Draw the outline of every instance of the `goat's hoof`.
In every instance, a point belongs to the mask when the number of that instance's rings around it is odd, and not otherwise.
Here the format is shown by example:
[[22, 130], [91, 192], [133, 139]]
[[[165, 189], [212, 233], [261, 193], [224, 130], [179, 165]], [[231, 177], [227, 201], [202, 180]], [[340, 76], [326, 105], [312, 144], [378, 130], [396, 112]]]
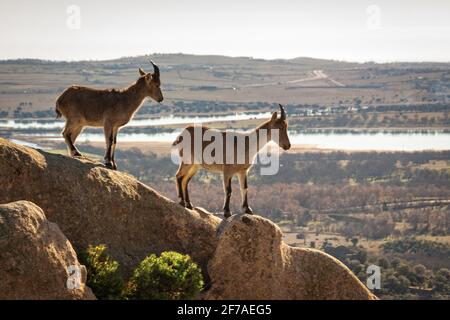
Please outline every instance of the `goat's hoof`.
[[193, 209], [193, 205], [189, 202], [186, 202], [185, 204], [185, 208], [189, 209]]
[[185, 204], [184, 200], [180, 200], [179, 205], [182, 205], [180, 206], [185, 207]]
[[231, 215], [231, 211], [224, 211], [224, 217], [227, 218], [231, 217], [232, 213]]
[[245, 214], [253, 214], [253, 210], [249, 207], [245, 207], [243, 211]]
[[112, 169], [113, 170], [117, 170], [117, 165], [114, 163], [113, 162]]
[[80, 152], [76, 151], [72, 153], [72, 157], [82, 157], [82, 154]]
[[113, 165], [112, 163], [106, 163], [104, 164], [106, 168], [114, 170]]

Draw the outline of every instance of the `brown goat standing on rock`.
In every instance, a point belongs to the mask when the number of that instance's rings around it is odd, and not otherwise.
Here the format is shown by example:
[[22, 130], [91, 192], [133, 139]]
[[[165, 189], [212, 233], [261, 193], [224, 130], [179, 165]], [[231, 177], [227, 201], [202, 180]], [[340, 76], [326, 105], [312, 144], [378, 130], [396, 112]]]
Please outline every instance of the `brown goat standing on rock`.
[[146, 73], [139, 67], [140, 78], [133, 84], [127, 88], [119, 90], [113, 89], [95, 89], [87, 87], [76, 86], [72, 86], [65, 90], [57, 100], [55, 110], [58, 117], [64, 116], [66, 119], [66, 123], [62, 133], [71, 156], [82, 156], [74, 144], [78, 136], [82, 131], [85, 126], [96, 127], [103, 127], [105, 136], [106, 144], [105, 165], [110, 168], [116, 170], [117, 168], [114, 157], [115, 149], [117, 141], [117, 135], [120, 128], [129, 122], [146, 97], [150, 97], [158, 102], [163, 102], [163, 96], [160, 87], [160, 72], [158, 67], [151, 61], [154, 69], [154, 73]]
[[[275, 111], [270, 119], [264, 122], [255, 129], [249, 133], [227, 132], [209, 128], [205, 126], [198, 127], [192, 126], [187, 126], [172, 145], [177, 147], [180, 157], [180, 163], [179, 168], [176, 174], [176, 186], [181, 205], [189, 209], [193, 208], [189, 198], [188, 187], [189, 182], [199, 169], [202, 168], [211, 171], [219, 172], [223, 174], [223, 182], [225, 197], [223, 209], [225, 218], [231, 216], [230, 207], [230, 200], [232, 191], [231, 186], [231, 182], [234, 175], [238, 176], [241, 191], [243, 212], [251, 214], [252, 210], [248, 204], [247, 193], [247, 178], [248, 172], [252, 166], [256, 155], [268, 142], [273, 141], [285, 150], [289, 150], [291, 146], [287, 131], [287, 123], [285, 109], [280, 105], [280, 118]], [[208, 148], [214, 149], [210, 145], [218, 139], [222, 141], [227, 140], [227, 135], [233, 139], [229, 144], [223, 143], [223, 152], [218, 156], [220, 163], [205, 160], [204, 150]], [[273, 129], [278, 131], [278, 140], [274, 139]], [[196, 143], [198, 143], [200, 150], [196, 151]], [[213, 157], [219, 154], [215, 149]], [[200, 138], [200, 142], [196, 141]]]

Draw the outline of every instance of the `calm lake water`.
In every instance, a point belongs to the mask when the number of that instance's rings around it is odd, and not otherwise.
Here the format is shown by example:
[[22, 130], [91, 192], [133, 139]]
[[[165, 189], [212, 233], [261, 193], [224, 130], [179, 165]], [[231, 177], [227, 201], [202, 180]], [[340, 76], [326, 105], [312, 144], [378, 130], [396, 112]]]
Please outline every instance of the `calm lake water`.
[[[382, 132], [376, 133], [362, 133], [358, 134], [352, 133], [305, 133], [289, 132], [290, 142], [295, 145], [306, 145], [323, 149], [352, 150], [402, 151], [444, 150], [450, 150], [450, 133], [437, 132], [419, 133], [394, 133], [396, 134]], [[173, 142], [180, 131], [175, 131], [164, 133], [119, 133], [118, 142], [153, 142], [157, 141], [166, 142]], [[102, 133], [92, 133], [88, 131], [82, 134], [77, 140], [77, 142], [104, 142], [104, 137]], [[32, 134], [28, 136], [40, 137], [45, 139], [62, 141], [62, 137], [46, 133], [44, 134]]]
[[[440, 150], [450, 150], [450, 133], [441, 131], [407, 132], [396, 133], [384, 132], [344, 133], [330, 131], [326, 132], [289, 132], [291, 144], [309, 146], [324, 149], [347, 150], [407, 151]], [[173, 142], [181, 130], [167, 132], [146, 132], [146, 128], [165, 125], [225, 121], [233, 121], [251, 119], [265, 119], [270, 117], [271, 113], [260, 113], [256, 114], [246, 113], [237, 113], [228, 115], [183, 117], [177, 116], [170, 116], [148, 119], [134, 119], [126, 126], [131, 129], [120, 132], [117, 140], [125, 142]], [[11, 138], [20, 139], [26, 141], [28, 136], [41, 139], [63, 141], [61, 135], [55, 131], [63, 127], [64, 122], [59, 120], [0, 120], [0, 129], [14, 129], [15, 133]], [[93, 142], [104, 141], [103, 133], [97, 129], [86, 129], [76, 142]]]
[[[271, 114], [269, 111], [265, 113], [238, 113], [225, 115], [207, 116], [188, 116], [184, 117], [180, 116], [168, 116], [146, 119], [132, 119], [127, 125], [127, 127], [147, 127], [169, 125], [210, 122], [229, 121], [233, 121], [253, 119], [265, 119], [270, 118]], [[61, 120], [17, 120], [9, 119], [7, 120], [0, 120], [0, 128], [23, 129], [42, 129], [46, 130], [55, 129], [63, 129], [65, 121]]]

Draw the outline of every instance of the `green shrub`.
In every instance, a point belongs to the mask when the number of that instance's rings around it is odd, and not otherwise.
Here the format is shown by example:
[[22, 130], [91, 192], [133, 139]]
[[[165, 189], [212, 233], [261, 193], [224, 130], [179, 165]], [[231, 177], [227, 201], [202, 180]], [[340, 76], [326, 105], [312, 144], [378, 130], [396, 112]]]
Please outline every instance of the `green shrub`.
[[441, 268], [438, 272], [437, 270], [434, 281], [435, 290], [440, 293], [449, 294], [450, 292], [450, 270], [445, 268]]
[[193, 299], [202, 289], [204, 284], [200, 268], [194, 263], [188, 255], [183, 255], [176, 252], [163, 252], [159, 258], [153, 254], [144, 259], [135, 270], [127, 286], [127, 298], [140, 300], [147, 299]]
[[124, 283], [120, 271], [118, 262], [111, 259], [107, 254], [105, 245], [100, 245], [96, 246], [90, 246], [80, 255], [80, 259], [87, 269], [87, 284], [92, 290], [98, 299], [120, 299], [122, 294]]

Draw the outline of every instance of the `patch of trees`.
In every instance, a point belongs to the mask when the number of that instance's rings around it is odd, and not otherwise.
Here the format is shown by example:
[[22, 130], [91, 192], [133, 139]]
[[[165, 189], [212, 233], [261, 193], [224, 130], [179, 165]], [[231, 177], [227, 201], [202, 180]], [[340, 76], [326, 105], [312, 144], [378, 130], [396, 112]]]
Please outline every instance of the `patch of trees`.
[[399, 112], [425, 112], [429, 113], [436, 112], [443, 112], [450, 111], [450, 104], [446, 103], [436, 103], [428, 104], [395, 104], [375, 105], [369, 106], [364, 110], [367, 112], [390, 112], [394, 111]]
[[[450, 182], [450, 176], [447, 170], [433, 170], [414, 167], [428, 163], [432, 160], [450, 160], [450, 151], [441, 152], [421, 152], [405, 153], [399, 152], [395, 153], [389, 152], [361, 152], [349, 153], [341, 152], [323, 153], [317, 152], [294, 154], [283, 154], [280, 159], [280, 166], [279, 171], [276, 175], [266, 176], [253, 176], [260, 184], [271, 184], [279, 182], [290, 183], [339, 184], [346, 183], [350, 181], [362, 184], [371, 184], [375, 182], [385, 185], [396, 186], [408, 186], [415, 187], [422, 185], [444, 187]], [[255, 171], [259, 170], [258, 164]]]
[[292, 129], [305, 131], [306, 130], [316, 128], [341, 128], [350, 132], [354, 132], [353, 128], [376, 128], [393, 127], [397, 128], [401, 127], [408, 128], [415, 127], [419, 128], [424, 127], [446, 126], [450, 124], [450, 117], [434, 116], [419, 116], [420, 113], [416, 113], [417, 117], [408, 117], [401, 114], [400, 112], [393, 115], [380, 117], [378, 112], [363, 112], [362, 113], [330, 115], [312, 116], [297, 118], [290, 120], [290, 128]]
[[384, 252], [389, 253], [403, 253], [401, 254], [410, 253], [424, 253], [428, 255], [432, 255], [446, 257], [450, 257], [450, 245], [444, 243], [433, 241], [418, 239], [412, 237], [410, 238], [393, 240], [385, 243], [382, 246]]
[[[18, 119], [31, 118], [53, 118], [55, 117], [55, 113], [54, 108], [50, 108], [46, 110], [29, 111], [25, 110], [24, 111], [24, 107], [30, 106], [31, 108], [32, 104], [31, 103], [29, 104], [25, 104], [21, 103], [21, 105], [16, 108], [12, 113], [14, 118]], [[10, 114], [8, 112], [4, 111], [5, 112], [0, 112], [0, 117], [6, 117]]]
[[415, 264], [395, 256], [388, 258], [384, 255], [381, 256], [370, 254], [362, 247], [355, 244], [351, 246], [334, 246], [326, 242], [323, 245], [322, 250], [335, 257], [347, 265], [363, 283], [366, 283], [368, 277], [367, 270], [370, 265], [374, 264], [380, 267], [381, 275], [381, 288], [373, 292], [382, 299], [417, 299], [421, 298], [448, 299], [450, 296], [450, 270], [446, 268], [442, 268], [434, 270], [426, 267], [422, 264]]

